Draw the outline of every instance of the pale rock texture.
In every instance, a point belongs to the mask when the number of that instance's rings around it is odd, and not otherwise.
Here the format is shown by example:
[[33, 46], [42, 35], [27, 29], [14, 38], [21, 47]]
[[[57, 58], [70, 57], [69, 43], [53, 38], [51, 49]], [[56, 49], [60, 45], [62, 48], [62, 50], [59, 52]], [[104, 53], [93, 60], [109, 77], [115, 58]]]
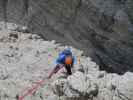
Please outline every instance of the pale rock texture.
[[[38, 87], [36, 91], [31, 95], [26, 96], [23, 100], [133, 100], [133, 72], [127, 72], [123, 75], [119, 75], [114, 73], [108, 73], [104, 71], [99, 70], [99, 66], [94, 62], [93, 62], [91, 58], [82, 55], [83, 51], [77, 49], [71, 46], [62, 46], [54, 41], [45, 41], [39, 36], [35, 34], [25, 33], [14, 31], [8, 30], [9, 31], [4, 30], [0, 32], [0, 87], [0, 100], [18, 100], [18, 96], [22, 96], [28, 89], [35, 85], [44, 78], [44, 81], [41, 86]], [[55, 66], [55, 60], [57, 57], [59, 52], [69, 47], [71, 49], [76, 58], [77, 58], [73, 68], [73, 74], [69, 76], [66, 75], [65, 69], [61, 69], [58, 73], [54, 74], [51, 79], [46, 79], [46, 78]]]

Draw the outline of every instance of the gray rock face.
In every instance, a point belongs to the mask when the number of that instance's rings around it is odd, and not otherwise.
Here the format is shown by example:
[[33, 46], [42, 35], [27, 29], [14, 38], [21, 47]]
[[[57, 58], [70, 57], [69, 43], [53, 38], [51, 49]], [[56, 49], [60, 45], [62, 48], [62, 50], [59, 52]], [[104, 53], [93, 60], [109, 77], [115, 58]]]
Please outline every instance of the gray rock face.
[[[60, 51], [69, 46], [62, 46], [54, 41], [45, 41], [39, 36], [35, 34], [25, 33], [13, 31], [0, 31], [0, 87], [0, 100], [18, 100], [18, 96], [20, 97], [24, 95], [27, 91], [37, 85], [41, 80], [46, 78], [51, 71], [55, 66], [55, 62], [54, 62], [58, 55]], [[90, 57], [86, 57], [82, 55], [82, 51], [75, 49], [77, 48], [70, 47], [77, 60], [76, 64], [74, 64], [73, 70], [73, 74], [70, 76], [66, 76], [66, 72], [65, 68], [60, 69], [57, 73], [53, 75], [51, 79], [45, 79], [42, 85], [38, 87], [34, 93], [29, 95], [25, 96], [23, 100], [133, 100], [133, 72], [126, 72], [124, 75], [110, 74], [104, 71], [100, 71], [98, 66]]]
[[[122, 76], [120, 76], [116, 74], [108, 74], [105, 72], [103, 72], [99, 71], [92, 66], [90, 65], [91, 68], [93, 68], [93, 70], [91, 69], [86, 73], [84, 73], [77, 71], [72, 75], [65, 79], [63, 78], [59, 78], [53, 82], [53, 90], [57, 92], [54, 93], [59, 96], [60, 96], [61, 100], [133, 100], [133, 88], [132, 83], [133, 85], [133, 78], [132, 80], [133, 73], [128, 72], [126, 73]], [[89, 63], [91, 63], [90, 61]], [[97, 75], [94, 75], [95, 74]]]
[[51, 40], [54, 39], [65, 44], [72, 45], [85, 51], [87, 55], [91, 56], [96, 62], [100, 64], [101, 68], [111, 72], [123, 73], [128, 70], [133, 72], [133, 61], [132, 63], [133, 55], [133, 44], [132, 37], [133, 27], [132, 23], [133, 17], [133, 1], [131, 0], [75, 0], [0, 0], [0, 21], [10, 22], [27, 26], [29, 31], [33, 33], [37, 33], [42, 34], [43, 38]]

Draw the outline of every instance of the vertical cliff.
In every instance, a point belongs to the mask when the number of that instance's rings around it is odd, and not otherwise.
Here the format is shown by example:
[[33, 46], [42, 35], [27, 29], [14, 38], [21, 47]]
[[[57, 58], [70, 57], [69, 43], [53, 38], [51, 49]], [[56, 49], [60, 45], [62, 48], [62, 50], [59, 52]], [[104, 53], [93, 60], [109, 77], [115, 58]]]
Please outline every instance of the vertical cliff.
[[0, 20], [2, 21], [14, 23], [23, 25], [27, 26], [30, 32], [42, 34], [44, 38], [50, 40], [54, 39], [65, 44], [72, 45], [85, 51], [86, 54], [90, 56], [98, 63], [102, 66], [101, 69], [105, 69], [110, 72], [124, 73], [126, 70], [133, 71], [133, 61], [132, 63], [133, 55], [133, 35], [132, 37], [133, 29], [132, 23], [133, 17], [133, 0], [0, 0]]

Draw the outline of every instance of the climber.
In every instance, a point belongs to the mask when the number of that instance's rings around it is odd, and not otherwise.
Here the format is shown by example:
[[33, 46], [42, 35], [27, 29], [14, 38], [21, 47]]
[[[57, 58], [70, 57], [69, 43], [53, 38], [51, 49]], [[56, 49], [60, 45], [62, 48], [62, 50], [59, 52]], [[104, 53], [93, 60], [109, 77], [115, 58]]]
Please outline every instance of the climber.
[[56, 66], [53, 70], [49, 76], [49, 78], [51, 78], [53, 74], [57, 73], [61, 68], [65, 67], [66, 70], [68, 75], [71, 75], [72, 73], [71, 68], [73, 67], [74, 61], [74, 55], [73, 57], [72, 53], [70, 49], [66, 49], [64, 50], [60, 53], [59, 54], [59, 55], [56, 61]]

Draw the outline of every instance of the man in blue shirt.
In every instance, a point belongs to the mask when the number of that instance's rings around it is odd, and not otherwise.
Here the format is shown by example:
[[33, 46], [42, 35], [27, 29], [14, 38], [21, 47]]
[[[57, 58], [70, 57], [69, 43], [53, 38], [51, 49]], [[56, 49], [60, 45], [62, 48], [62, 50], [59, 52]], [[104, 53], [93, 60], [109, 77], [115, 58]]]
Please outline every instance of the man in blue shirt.
[[65, 67], [66, 70], [68, 75], [71, 75], [72, 73], [71, 69], [73, 66], [74, 62], [74, 58], [70, 49], [66, 49], [64, 50], [60, 53], [59, 54], [59, 55], [56, 61], [57, 65], [56, 66], [53, 70], [49, 76], [50, 79], [53, 74], [58, 72], [61, 68]]

